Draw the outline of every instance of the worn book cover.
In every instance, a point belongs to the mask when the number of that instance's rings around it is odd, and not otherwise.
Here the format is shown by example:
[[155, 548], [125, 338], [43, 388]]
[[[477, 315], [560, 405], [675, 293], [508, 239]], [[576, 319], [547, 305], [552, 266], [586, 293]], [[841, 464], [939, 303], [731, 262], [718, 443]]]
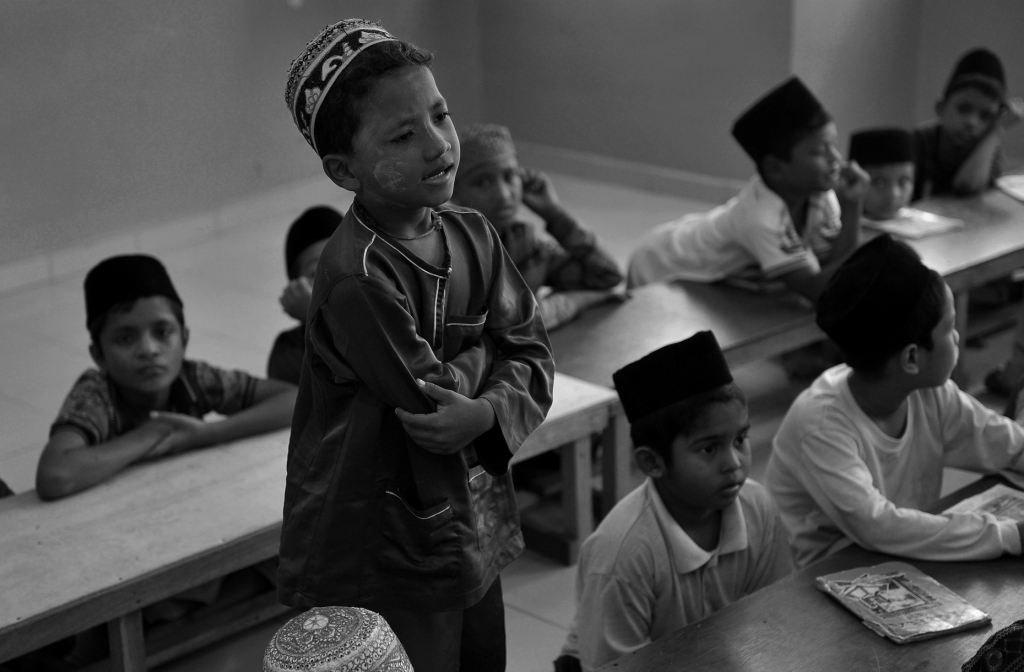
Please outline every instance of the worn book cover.
[[944, 511], [943, 514], [982, 513], [989, 513], [999, 518], [1020, 522], [1024, 522], [1024, 492], [1001, 484], [997, 484], [984, 492], [964, 500]]
[[990, 616], [974, 607], [931, 577], [909, 564], [901, 562], [891, 562], [865, 568], [857, 568], [816, 578], [816, 587], [834, 598], [849, 610], [862, 619], [863, 624], [877, 634], [900, 644], [917, 641], [981, 626], [990, 623]]

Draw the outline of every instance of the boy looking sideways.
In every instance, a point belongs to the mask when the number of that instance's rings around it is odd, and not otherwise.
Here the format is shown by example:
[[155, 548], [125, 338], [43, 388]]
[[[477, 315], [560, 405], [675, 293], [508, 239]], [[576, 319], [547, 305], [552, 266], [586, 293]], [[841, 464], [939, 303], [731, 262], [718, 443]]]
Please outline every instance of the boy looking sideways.
[[[461, 158], [453, 195], [454, 203], [480, 211], [496, 229], [506, 250], [527, 284], [536, 295], [543, 285], [554, 291], [538, 299], [540, 312], [546, 327], [549, 331], [572, 319], [585, 309], [609, 299], [611, 290], [622, 281], [622, 275], [614, 260], [599, 246], [595, 235], [584, 227], [561, 205], [551, 181], [544, 173], [520, 167], [509, 129], [493, 124], [474, 124], [460, 132]], [[534, 226], [518, 219], [519, 207], [523, 203], [544, 220], [547, 235], [536, 230]]]
[[913, 131], [916, 172], [913, 200], [946, 194], [970, 195], [983, 191], [1001, 174], [1002, 164], [1001, 139], [1003, 132], [1019, 122], [1024, 113], [1024, 101], [1019, 98], [1007, 99], [1004, 70], [999, 57], [987, 49], [974, 49], [961, 57], [954, 68], [941, 99], [936, 102], [935, 108], [938, 120]]
[[860, 131], [850, 136], [849, 161], [856, 161], [870, 177], [870, 183], [863, 202], [863, 215], [874, 220], [888, 220], [896, 217], [900, 209], [908, 205], [913, 191], [914, 181], [914, 167], [911, 134], [906, 130], [895, 128], [880, 128]]
[[[184, 358], [189, 336], [184, 319], [183, 304], [161, 262], [145, 254], [110, 257], [90, 270], [84, 282], [87, 324], [92, 341], [88, 350], [97, 367], [83, 372], [68, 395], [54, 423], [37, 468], [36, 489], [42, 499], [58, 499], [91, 487], [136, 463], [286, 427], [290, 421], [296, 388], [284, 382], [258, 379], [240, 371], [229, 371]], [[213, 411], [229, 417], [219, 422], [204, 422], [203, 417]]]
[[731, 200], [707, 213], [693, 214], [659, 226], [644, 235], [631, 258], [628, 273], [628, 287], [677, 280], [713, 282], [733, 277], [756, 281], [779, 280], [811, 301], [816, 300], [828, 276], [858, 244], [861, 205], [869, 178], [854, 162], [844, 163], [836, 146], [837, 132], [829, 114], [800, 80], [794, 76], [759, 100], [736, 120], [732, 130], [733, 136], [754, 162], [758, 174]]
[[910, 247], [883, 234], [863, 246], [836, 272], [818, 303], [817, 324], [841, 347], [847, 363], [826, 371], [794, 401], [775, 438], [765, 481], [779, 507], [791, 537], [797, 563], [800, 567], [853, 543], [872, 551], [931, 561], [979, 560], [1020, 553], [1023, 524], [983, 514], [936, 515], [924, 512], [939, 500], [944, 466], [991, 473], [1007, 468], [1024, 472], [1024, 430], [1016, 422], [995, 413], [964, 392], [949, 378], [959, 355], [952, 293], [937, 273], [925, 267]]
[[497, 233], [478, 212], [447, 207], [459, 161], [459, 140], [430, 68], [432, 54], [393, 37], [377, 24], [351, 18], [327, 27], [291, 66], [285, 98], [296, 125], [317, 154], [329, 179], [355, 194], [353, 204], [324, 249], [316, 273], [306, 327], [306, 345], [289, 449], [279, 572], [280, 600], [296, 608], [333, 605], [360, 606], [380, 613], [399, 637], [417, 671], [505, 669], [504, 611], [499, 574], [524, 548], [508, 464], [520, 445], [543, 420], [550, 405], [553, 368], [549, 345], [533, 296], [504, 251]]
[[577, 581], [577, 614], [556, 670], [571, 670], [577, 657], [584, 671], [592, 670], [705, 617], [748, 594], [789, 574], [793, 570], [787, 537], [772, 499], [761, 485], [747, 479], [751, 458], [746, 400], [734, 381], [712, 332], [707, 331], [658, 350], [616, 372], [613, 377], [630, 425], [637, 463], [649, 479], [614, 507], [582, 546]]
[[275, 340], [269, 358], [267, 368], [268, 377], [298, 385], [304, 351], [305, 323], [312, 294], [312, 283], [322, 250], [342, 219], [342, 215], [333, 208], [326, 206], [316, 206], [306, 210], [290, 227], [286, 237], [285, 248], [286, 271], [289, 280], [279, 300], [282, 307], [287, 314], [300, 322], [296, 327], [280, 333]]

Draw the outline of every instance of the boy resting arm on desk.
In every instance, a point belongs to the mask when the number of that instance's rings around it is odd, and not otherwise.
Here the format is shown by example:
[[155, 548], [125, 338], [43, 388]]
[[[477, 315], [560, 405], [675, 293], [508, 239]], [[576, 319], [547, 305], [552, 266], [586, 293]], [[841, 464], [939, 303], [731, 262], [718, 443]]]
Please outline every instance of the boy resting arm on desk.
[[[536, 295], [542, 287], [549, 287], [553, 292], [538, 299], [539, 309], [546, 328], [550, 331], [569, 321], [587, 308], [615, 297], [610, 291], [624, 279], [615, 261], [599, 244], [595, 236], [561, 205], [550, 179], [544, 173], [520, 167], [509, 129], [493, 124], [474, 124], [460, 132], [461, 157], [452, 201], [481, 212], [496, 229], [506, 250], [527, 284]], [[546, 234], [539, 232], [531, 224], [518, 220], [519, 207], [523, 203], [545, 221]]]
[[[50, 439], [41, 455], [37, 471], [37, 492], [42, 499], [57, 499], [93, 486], [137, 462], [220, 443], [288, 426], [295, 397], [295, 386], [279, 381], [257, 379], [242, 372], [219, 369], [202, 362], [183, 359], [188, 338], [181, 301], [161, 262], [146, 255], [128, 255], [109, 258], [92, 269], [85, 279], [87, 324], [92, 340], [89, 351], [98, 368], [84, 372], [70, 392], [52, 426]], [[204, 422], [202, 417], [213, 411], [229, 416], [221, 422]]]
[[324, 249], [317, 268], [307, 323], [305, 353], [289, 448], [279, 571], [280, 601], [294, 607], [349, 604], [381, 613], [399, 638], [417, 672], [505, 669], [504, 611], [499, 573], [524, 549], [508, 462], [529, 434], [541, 424], [550, 405], [554, 363], [532, 293], [508, 258], [494, 229], [475, 211], [447, 206], [460, 158], [459, 140], [431, 70], [432, 54], [394, 37], [377, 24], [351, 18], [329, 26], [307, 46], [291, 68], [285, 97], [293, 119], [333, 183], [355, 194], [353, 204]]
[[751, 458], [747, 407], [711, 331], [702, 333], [654, 352], [614, 373], [615, 385], [630, 423], [637, 462], [649, 479], [619, 502], [582, 546], [579, 564], [576, 619], [555, 670], [571, 670], [577, 658], [583, 670], [590, 671], [705, 617], [748, 594], [789, 574], [793, 570], [788, 540], [777, 510], [764, 487], [747, 479]]
[[1002, 170], [1001, 136], [1005, 131], [1018, 123], [1024, 115], [1024, 99], [1007, 99], [1004, 69], [998, 56], [986, 49], [975, 49], [963, 55], [957, 63], [941, 98], [935, 105], [938, 120], [915, 130], [913, 135], [916, 172], [913, 200], [947, 194], [969, 195], [978, 193], [991, 186]]
[[938, 274], [924, 266], [910, 247], [883, 234], [860, 248], [833, 277], [819, 301], [817, 323], [843, 350], [847, 363], [828, 370], [794, 401], [775, 438], [765, 480], [792, 538], [797, 564], [802, 566], [853, 543], [873, 551], [932, 561], [977, 560], [1020, 553], [1023, 524], [978, 514], [937, 515], [924, 512], [939, 500], [944, 465], [991, 474], [1007, 467], [1024, 473], [1024, 428], [985, 407], [949, 379], [959, 354], [952, 293]]
[[645, 234], [631, 257], [628, 273], [628, 287], [677, 280], [712, 282], [733, 278], [749, 282], [780, 280], [813, 303], [829, 275], [858, 244], [861, 206], [869, 179], [855, 162], [844, 163], [836, 146], [837, 130], [825, 108], [795, 76], [767, 94], [736, 120], [732, 135], [753, 160], [758, 173], [733, 200], [706, 213], [689, 215], [657, 227]]

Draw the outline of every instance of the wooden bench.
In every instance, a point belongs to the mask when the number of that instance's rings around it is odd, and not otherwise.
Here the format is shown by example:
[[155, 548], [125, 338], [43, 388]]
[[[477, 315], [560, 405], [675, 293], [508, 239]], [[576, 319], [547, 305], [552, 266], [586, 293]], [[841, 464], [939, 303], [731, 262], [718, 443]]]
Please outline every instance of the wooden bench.
[[[142, 608], [214, 579], [275, 556], [278, 551], [285, 480], [288, 433], [283, 431], [201, 451], [192, 452], [133, 468], [92, 489], [55, 502], [44, 503], [32, 492], [0, 500], [0, 663], [92, 627], [107, 623], [114, 670], [138, 671], [160, 664], [287, 611], [271, 592], [200, 619], [172, 623], [164, 634], [143, 641]], [[561, 536], [562, 558], [571, 557], [592, 528], [590, 436], [596, 432], [605, 432], [606, 497], [622, 489], [616, 474], [628, 469], [628, 441], [622, 444], [621, 410], [614, 392], [558, 374], [555, 381], [555, 401], [547, 420], [523, 446], [515, 461], [550, 450], [562, 449], [567, 528]]]

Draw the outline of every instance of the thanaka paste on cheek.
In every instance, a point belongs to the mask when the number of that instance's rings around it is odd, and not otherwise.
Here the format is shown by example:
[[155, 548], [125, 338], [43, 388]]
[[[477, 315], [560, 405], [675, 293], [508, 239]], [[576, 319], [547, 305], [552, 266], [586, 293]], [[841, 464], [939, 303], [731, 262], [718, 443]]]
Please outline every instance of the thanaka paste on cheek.
[[386, 159], [378, 162], [374, 167], [373, 174], [382, 187], [390, 191], [405, 191], [405, 178], [399, 169], [401, 162], [391, 159]]

